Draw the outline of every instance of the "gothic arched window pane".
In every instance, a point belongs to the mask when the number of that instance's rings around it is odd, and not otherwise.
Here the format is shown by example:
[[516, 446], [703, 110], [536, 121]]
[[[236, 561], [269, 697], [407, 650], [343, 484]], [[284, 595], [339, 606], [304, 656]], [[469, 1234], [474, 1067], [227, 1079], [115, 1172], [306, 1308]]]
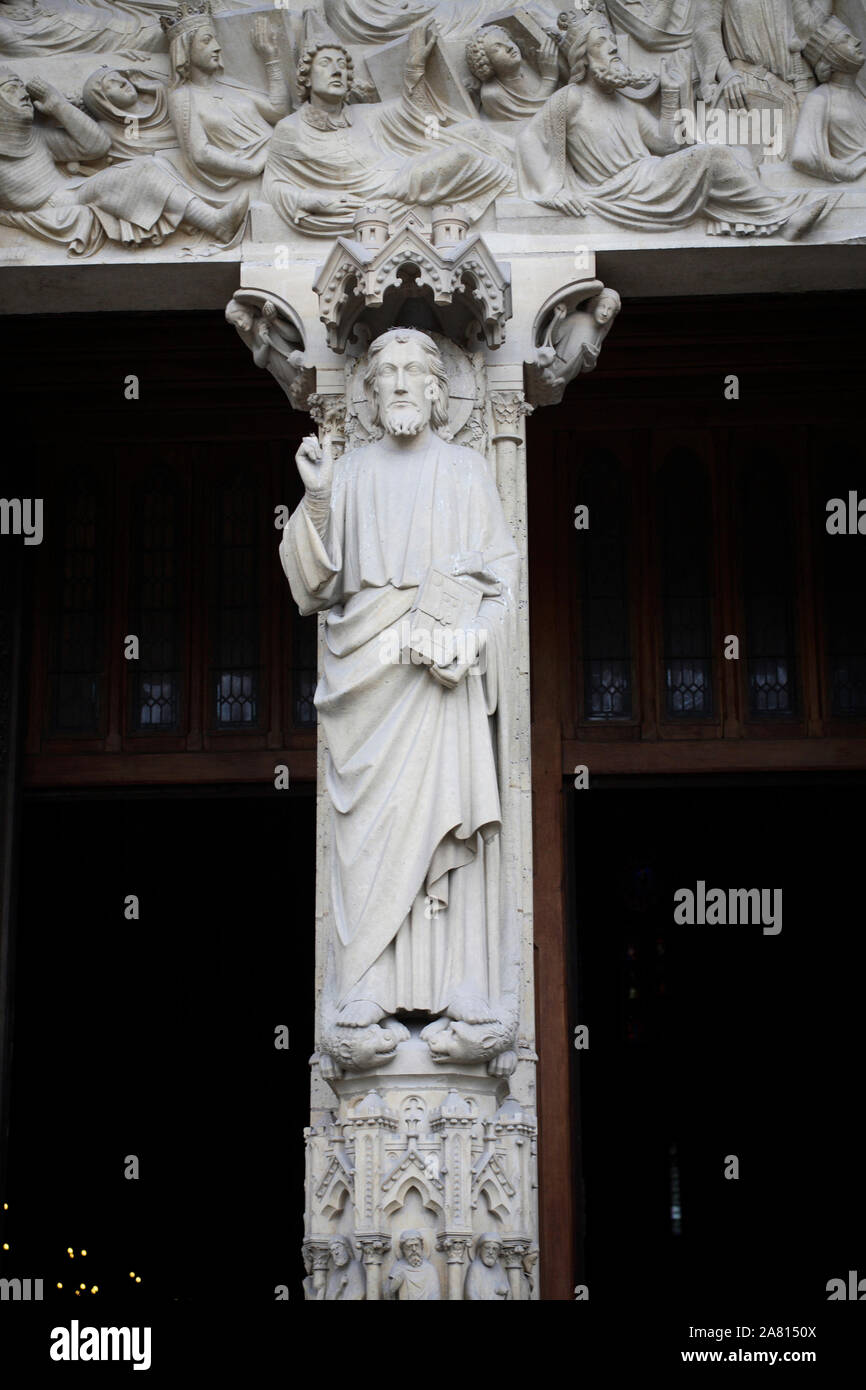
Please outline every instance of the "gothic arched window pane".
[[758, 718], [783, 718], [797, 713], [797, 694], [792, 541], [791, 472], [776, 462], [752, 458], [741, 473], [740, 508], [744, 536], [743, 553], [744, 599], [746, 626], [746, 657], [750, 716]]
[[599, 720], [629, 718], [632, 713], [632, 688], [628, 581], [629, 502], [620, 467], [612, 455], [598, 451], [581, 470], [578, 502], [589, 508], [589, 529], [577, 532], [580, 559], [585, 718]]
[[258, 727], [261, 716], [262, 678], [260, 644], [261, 599], [260, 592], [260, 524], [262, 501], [260, 488], [249, 485], [244, 474], [215, 490], [216, 568], [214, 602], [211, 615], [213, 716], [216, 728], [239, 729]]
[[860, 463], [850, 463], [844, 468], [834, 467], [831, 472], [818, 474], [813, 494], [818, 513], [823, 520], [824, 610], [830, 689], [830, 709], [834, 717], [863, 719], [866, 715], [866, 541], [861, 534], [832, 534], [826, 530], [827, 504], [832, 498], [844, 502], [846, 514], [850, 511], [849, 494], [853, 492], [855, 504], [866, 496], [866, 468]]
[[301, 617], [293, 604], [292, 613], [292, 717], [294, 725], [309, 726], [317, 724], [317, 716], [313, 700], [317, 682], [317, 621], [313, 616]]
[[678, 450], [667, 458], [658, 478], [658, 504], [662, 559], [664, 650], [663, 654], [668, 718], [685, 718], [711, 715], [713, 706], [709, 564], [711, 555], [710, 504], [707, 474], [699, 459], [690, 451]]
[[180, 728], [182, 667], [183, 656], [180, 567], [182, 511], [181, 497], [176, 475], [166, 469], [154, 469], [134, 487], [132, 499], [133, 545], [130, 593], [130, 631], [139, 637], [139, 661], [131, 663], [131, 729], [137, 733], [177, 732]]
[[57, 734], [98, 733], [103, 708], [105, 669], [104, 633], [105, 611], [101, 570], [98, 558], [104, 539], [102, 532], [101, 500], [96, 479], [74, 475], [67, 480], [63, 498], [63, 544], [56, 606], [50, 639], [49, 700], [48, 722], [51, 732]]

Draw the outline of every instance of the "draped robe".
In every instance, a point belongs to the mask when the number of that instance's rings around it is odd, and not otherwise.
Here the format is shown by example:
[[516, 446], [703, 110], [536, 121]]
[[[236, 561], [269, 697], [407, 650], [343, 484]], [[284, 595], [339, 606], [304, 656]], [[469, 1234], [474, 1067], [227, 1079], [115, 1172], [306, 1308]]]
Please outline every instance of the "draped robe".
[[[335, 1000], [373, 999], [385, 1013], [423, 1011], [440, 1014], [461, 988], [491, 1000], [500, 998], [518, 964], [511, 927], [514, 900], [502, 878], [499, 840], [510, 744], [519, 557], [483, 456], [433, 436], [427, 448], [407, 451], [387, 436], [336, 461], [329, 526], [321, 538], [303, 501], [286, 526], [279, 553], [295, 599], [304, 615], [326, 609], [322, 675], [314, 698], [328, 747], [327, 786], [332, 808], [331, 893], [335, 932]], [[448, 574], [455, 567], [467, 574], [485, 568], [501, 592], [484, 597], [475, 624], [487, 637], [485, 673], [469, 673], [454, 690], [443, 689], [424, 666], [383, 661], [385, 645], [404, 626], [421, 582], [432, 565]]]
[[651, 154], [643, 127], [651, 118], [619, 92], [606, 93], [589, 80], [560, 89], [526, 126], [517, 141], [517, 159], [523, 195], [538, 201], [550, 200], [564, 191], [574, 192], [590, 210], [625, 227], [641, 230], [685, 227], [701, 214], [714, 220], [713, 230], [735, 229], [740, 233], [774, 234], [809, 197], [804, 193], [785, 195], [764, 188], [752, 172], [742, 167], [728, 148], [701, 145], [687, 146], [669, 154]]
[[[407, 206], [455, 202], [466, 207], [473, 221], [479, 218], [493, 200], [511, 186], [512, 172], [505, 164], [471, 146], [445, 126], [440, 129], [440, 138], [431, 143], [422, 110], [403, 98], [388, 102], [350, 105], [333, 114], [312, 109], [308, 103], [278, 122], [274, 131], [264, 175], [263, 194], [287, 221], [312, 234], [334, 235], [351, 230], [355, 212], [366, 205], [377, 205], [395, 213]], [[308, 213], [299, 202], [299, 193], [312, 192], [330, 201], [342, 195], [347, 201], [343, 210]]]

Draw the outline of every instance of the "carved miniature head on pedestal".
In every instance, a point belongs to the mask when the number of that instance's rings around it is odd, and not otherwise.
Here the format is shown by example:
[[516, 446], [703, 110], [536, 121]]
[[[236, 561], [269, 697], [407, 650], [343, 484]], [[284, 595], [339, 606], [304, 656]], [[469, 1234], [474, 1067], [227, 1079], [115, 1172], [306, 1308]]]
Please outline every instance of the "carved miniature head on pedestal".
[[558, 26], [564, 32], [563, 49], [568, 65], [571, 83], [581, 83], [588, 73], [604, 91], [610, 92], [629, 87], [638, 88], [649, 85], [654, 79], [652, 73], [631, 71], [620, 57], [614, 32], [606, 11], [593, 5], [588, 9], [558, 15]]
[[379, 425], [391, 436], [416, 437], [432, 425], [434, 432], [442, 429], [448, 423], [448, 380], [439, 350], [431, 338], [417, 329], [397, 328], [384, 333], [370, 345], [364, 384], [372, 406], [373, 423]]
[[523, 61], [523, 56], [516, 42], [506, 30], [498, 26], [491, 25], [481, 29], [466, 45], [466, 63], [477, 81], [485, 83], [495, 77], [501, 80], [512, 77], [519, 71]]
[[331, 43], [305, 49], [298, 66], [297, 77], [298, 88], [313, 109], [326, 110], [340, 109], [345, 102], [352, 88], [354, 77], [353, 59], [348, 50], [339, 45]]
[[212, 80], [223, 68], [221, 48], [217, 38], [209, 0], [182, 0], [173, 16], [161, 17], [160, 23], [169, 40], [170, 65], [175, 76], [175, 85], [191, 82], [206, 82]]

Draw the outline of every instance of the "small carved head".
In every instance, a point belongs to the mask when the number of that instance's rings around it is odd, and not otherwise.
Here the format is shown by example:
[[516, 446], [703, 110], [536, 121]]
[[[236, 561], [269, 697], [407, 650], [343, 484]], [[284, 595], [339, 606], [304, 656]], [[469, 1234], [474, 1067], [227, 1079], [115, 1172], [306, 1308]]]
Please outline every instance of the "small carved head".
[[17, 117], [31, 122], [36, 110], [22, 78], [6, 66], [0, 68], [0, 103], [9, 110]]
[[193, 68], [212, 74], [223, 71], [221, 48], [214, 31], [213, 21], [206, 16], [198, 24], [172, 35], [170, 42], [170, 64], [175, 76], [175, 85], [180, 85], [187, 81]]
[[466, 45], [466, 64], [475, 78], [482, 83], [489, 81], [492, 76], [507, 77], [518, 71], [523, 60], [520, 48], [508, 32], [500, 26], [491, 25], [481, 29]]
[[866, 61], [859, 40], [839, 19], [831, 16], [822, 24], [813, 30], [803, 47], [804, 56], [812, 63], [816, 76], [820, 82], [828, 81], [833, 72], [852, 74], [858, 72]]
[[621, 298], [615, 290], [605, 287], [590, 303], [591, 311], [596, 322], [600, 326], [609, 325], [619, 312], [621, 307]]
[[400, 1253], [407, 1263], [414, 1267], [419, 1267], [425, 1257], [425, 1247], [423, 1235], [418, 1230], [406, 1230], [399, 1236], [399, 1245]]
[[297, 69], [297, 83], [302, 96], [308, 101], [312, 91], [327, 99], [346, 98], [352, 89], [354, 78], [353, 60], [349, 51], [340, 45], [332, 43], [323, 43], [304, 50]]
[[92, 72], [84, 82], [82, 97], [85, 109], [96, 118], [117, 117], [117, 113], [130, 110], [136, 103], [138, 96], [136, 88], [123, 72], [104, 65]]
[[334, 1263], [338, 1267], [343, 1267], [350, 1262], [353, 1257], [353, 1252], [349, 1241], [345, 1237], [337, 1236], [330, 1241], [329, 1248], [331, 1257]]
[[491, 1268], [495, 1265], [500, 1256], [502, 1247], [500, 1238], [494, 1233], [486, 1232], [479, 1237], [477, 1247], [477, 1255], [486, 1267]]
[[448, 423], [448, 381], [441, 355], [433, 339], [418, 329], [395, 328], [379, 336], [370, 346], [364, 384], [372, 409], [373, 422], [393, 435], [416, 435], [430, 422], [434, 430], [442, 429]]

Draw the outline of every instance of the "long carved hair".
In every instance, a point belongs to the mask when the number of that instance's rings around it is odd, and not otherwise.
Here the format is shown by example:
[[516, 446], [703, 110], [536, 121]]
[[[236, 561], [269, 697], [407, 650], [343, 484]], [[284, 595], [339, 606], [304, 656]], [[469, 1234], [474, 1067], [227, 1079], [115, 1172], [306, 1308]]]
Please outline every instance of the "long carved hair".
[[417, 342], [422, 348], [427, 358], [430, 373], [435, 383], [435, 393], [432, 400], [431, 425], [437, 431], [447, 426], [449, 397], [448, 379], [440, 352], [435, 342], [425, 333], [417, 329], [400, 327], [389, 330], [374, 340], [368, 351], [368, 362], [364, 377], [364, 387], [372, 403], [372, 418], [374, 424], [381, 425], [377, 386], [378, 360], [383, 350], [392, 342], [404, 343]]

